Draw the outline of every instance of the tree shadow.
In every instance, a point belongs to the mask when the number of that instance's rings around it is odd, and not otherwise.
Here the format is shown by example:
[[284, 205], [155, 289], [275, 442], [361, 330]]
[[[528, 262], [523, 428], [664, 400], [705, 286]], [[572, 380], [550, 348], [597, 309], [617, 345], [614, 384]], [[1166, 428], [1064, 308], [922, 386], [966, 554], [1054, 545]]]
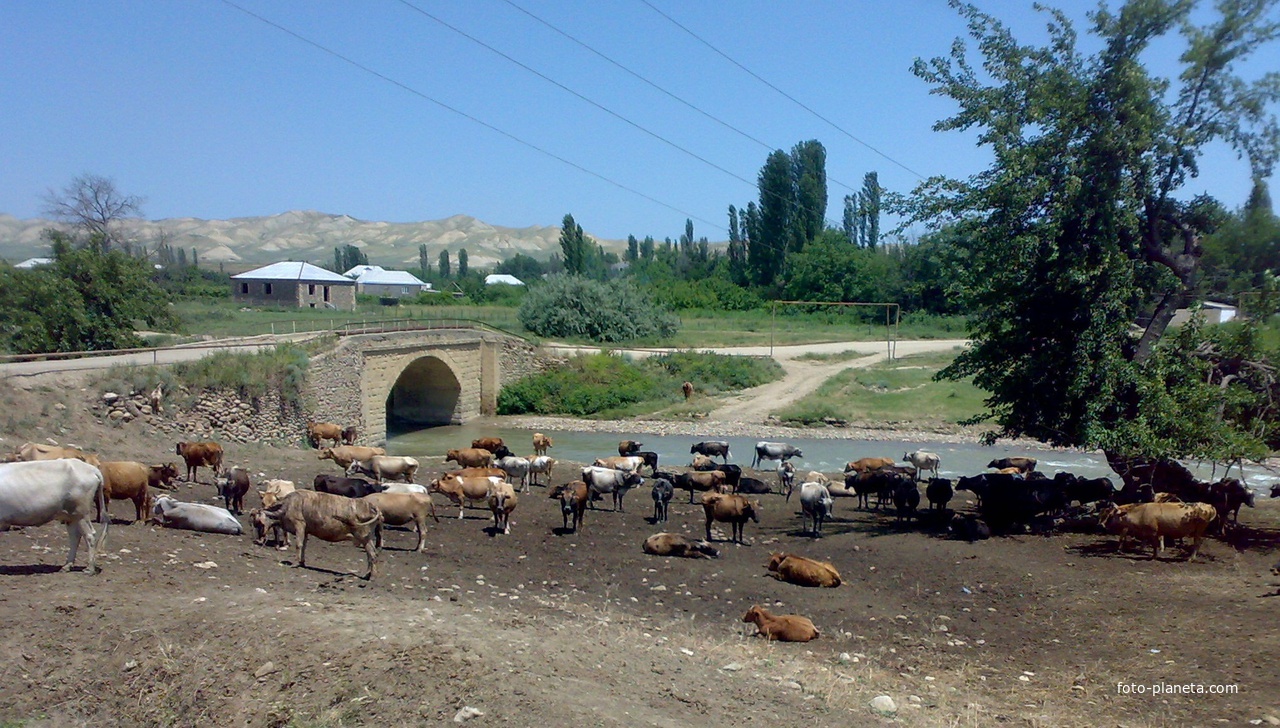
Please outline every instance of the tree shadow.
[[1269, 553], [1280, 548], [1280, 529], [1252, 526], [1233, 523], [1227, 527], [1219, 539], [1237, 551], [1257, 550], [1263, 553]]

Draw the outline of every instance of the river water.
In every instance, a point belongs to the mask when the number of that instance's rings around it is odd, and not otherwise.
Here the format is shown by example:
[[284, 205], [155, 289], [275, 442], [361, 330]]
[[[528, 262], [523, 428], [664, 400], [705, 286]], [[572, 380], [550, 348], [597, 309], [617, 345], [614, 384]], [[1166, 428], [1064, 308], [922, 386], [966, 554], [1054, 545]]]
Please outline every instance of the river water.
[[[901, 457], [904, 453], [920, 449], [939, 454], [941, 475], [952, 478], [984, 472], [990, 460], [1008, 456], [1026, 455], [1039, 459], [1038, 469], [1051, 476], [1060, 469], [1088, 477], [1109, 477], [1120, 483], [1101, 453], [1016, 447], [998, 444], [990, 447], [973, 444], [879, 440], [815, 439], [779, 436], [770, 440], [785, 442], [800, 447], [804, 455], [792, 460], [800, 473], [816, 470], [833, 475], [841, 473], [846, 462], [865, 457]], [[657, 451], [661, 468], [689, 465], [691, 444], [702, 440], [722, 440], [730, 443], [731, 461], [746, 467], [751, 464], [756, 438], [707, 436], [699, 437], [618, 432], [546, 431], [555, 443], [549, 454], [558, 460], [588, 463], [599, 457], [616, 455], [618, 441], [626, 439], [642, 442], [645, 450]], [[448, 449], [468, 447], [474, 438], [500, 436], [517, 455], [532, 455], [532, 430], [504, 427], [500, 418], [465, 425], [436, 427], [392, 435], [387, 444], [388, 454], [421, 457], [442, 457]], [[1280, 474], [1247, 464], [1245, 468], [1246, 481], [1254, 490], [1265, 496], [1273, 483], [1280, 483]], [[1186, 463], [1198, 477], [1207, 480], [1213, 476], [1212, 466]], [[777, 464], [771, 461], [762, 466], [771, 470]]]

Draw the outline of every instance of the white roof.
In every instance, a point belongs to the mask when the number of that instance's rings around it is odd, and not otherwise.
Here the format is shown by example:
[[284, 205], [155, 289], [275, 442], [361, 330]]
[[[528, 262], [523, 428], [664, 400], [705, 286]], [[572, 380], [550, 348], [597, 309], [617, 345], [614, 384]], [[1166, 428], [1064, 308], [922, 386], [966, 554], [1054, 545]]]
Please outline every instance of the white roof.
[[1203, 308], [1209, 308], [1225, 310], [1235, 310], [1235, 306], [1232, 305], [1209, 301], [1205, 301], [1201, 304]]
[[510, 285], [516, 285], [520, 286], [525, 285], [524, 282], [514, 276], [507, 274], [488, 274], [484, 281], [485, 285], [503, 284]]
[[357, 277], [357, 283], [364, 285], [392, 285], [428, 287], [430, 284], [425, 283], [407, 271], [386, 270], [375, 266]]
[[31, 269], [39, 266], [52, 264], [55, 261], [51, 258], [30, 258], [26, 260], [14, 265], [14, 268], [23, 269]]
[[358, 265], [344, 272], [343, 275], [349, 278], [357, 279], [364, 274], [370, 271], [383, 270], [380, 266], [368, 265]]
[[353, 281], [343, 276], [304, 262], [287, 261], [275, 263], [231, 277], [236, 280], [289, 280], [354, 285]]

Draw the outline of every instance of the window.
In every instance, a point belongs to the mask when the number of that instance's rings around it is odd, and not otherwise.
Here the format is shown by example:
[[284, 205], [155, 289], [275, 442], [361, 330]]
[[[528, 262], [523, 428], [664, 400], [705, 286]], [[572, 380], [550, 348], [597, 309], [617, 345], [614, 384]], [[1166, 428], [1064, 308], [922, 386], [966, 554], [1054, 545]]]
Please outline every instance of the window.
[[323, 286], [323, 300], [327, 302], [330, 301], [330, 286]]
[[264, 295], [272, 295], [273, 289], [272, 283], [264, 283]]
[[401, 295], [406, 295], [410, 293], [409, 287], [407, 286], [402, 286], [401, 291]]
[[249, 284], [246, 282], [240, 284], [240, 293], [246, 295], [249, 293]]
[[316, 287], [315, 284], [309, 284], [308, 287], [308, 295], [310, 295], [314, 296], [316, 291]]

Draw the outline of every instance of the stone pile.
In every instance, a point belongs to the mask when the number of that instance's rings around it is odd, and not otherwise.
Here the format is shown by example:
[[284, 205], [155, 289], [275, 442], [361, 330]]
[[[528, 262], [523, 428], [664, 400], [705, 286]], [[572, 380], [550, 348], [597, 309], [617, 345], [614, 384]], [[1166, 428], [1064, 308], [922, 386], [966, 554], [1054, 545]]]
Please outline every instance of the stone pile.
[[257, 442], [281, 445], [298, 445], [305, 437], [306, 418], [298, 408], [284, 402], [278, 392], [269, 392], [260, 398], [248, 400], [231, 390], [208, 390], [200, 393], [190, 407], [180, 407], [174, 400], [190, 399], [188, 393], [181, 392], [162, 403], [159, 413], [155, 410], [147, 392], [136, 392], [126, 395], [113, 392], [104, 393], [101, 401], [93, 407], [98, 416], [105, 421], [123, 426], [133, 423], [142, 423], [179, 438], [201, 439], [235, 442]]

